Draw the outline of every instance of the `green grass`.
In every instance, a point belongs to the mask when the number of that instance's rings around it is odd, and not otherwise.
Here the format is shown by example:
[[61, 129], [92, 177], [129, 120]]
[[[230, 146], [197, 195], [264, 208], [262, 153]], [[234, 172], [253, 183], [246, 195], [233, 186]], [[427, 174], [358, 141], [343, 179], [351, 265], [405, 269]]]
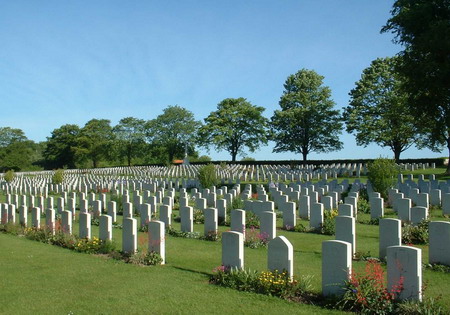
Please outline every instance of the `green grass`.
[[[208, 278], [214, 268], [221, 264], [221, 243], [173, 237], [166, 234], [166, 266], [141, 267], [99, 256], [83, 254], [19, 237], [0, 233], [0, 314], [27, 314], [32, 313], [43, 314], [93, 314], [178, 313], [246, 313], [263, 311], [269, 314], [278, 314], [284, 312], [303, 314], [337, 314], [341, 312], [324, 309], [314, 306], [298, 304], [271, 297], [250, 293], [241, 292], [208, 284]], [[319, 293], [321, 289], [321, 242], [335, 237], [310, 233], [300, 233], [281, 230], [277, 230], [277, 234], [286, 236], [294, 246], [294, 274], [298, 276], [303, 275], [312, 275], [312, 285], [315, 292]], [[423, 269], [423, 281], [428, 285], [424, 295], [432, 297], [442, 296], [441, 302], [450, 310], [450, 274]], [[357, 223], [356, 228], [356, 250], [378, 257], [378, 226]], [[251, 249], [245, 248], [245, 269], [267, 270], [267, 248]], [[120, 229], [113, 229], [113, 237], [120, 250], [122, 241]], [[448, 221], [448, 217], [443, 219], [441, 210], [432, 210], [430, 219]], [[146, 248], [146, 233], [138, 232], [138, 241], [140, 248]], [[423, 262], [428, 263], [428, 246], [416, 246], [422, 249]], [[354, 270], [363, 270], [365, 262], [353, 261]], [[194, 230], [203, 234], [203, 225], [194, 225]], [[359, 220], [368, 220], [370, 216], [366, 214], [358, 214]], [[92, 226], [92, 236], [98, 236], [98, 226]], [[74, 221], [73, 234], [78, 234], [78, 222]], [[179, 231], [180, 223], [173, 222], [173, 227]], [[434, 169], [434, 174], [442, 173], [445, 169]], [[309, 226], [309, 221], [299, 220], [304, 226]], [[227, 231], [230, 227], [220, 226], [220, 231]], [[282, 219], [277, 219], [277, 224], [280, 228]], [[123, 217], [118, 216], [119, 224]]]

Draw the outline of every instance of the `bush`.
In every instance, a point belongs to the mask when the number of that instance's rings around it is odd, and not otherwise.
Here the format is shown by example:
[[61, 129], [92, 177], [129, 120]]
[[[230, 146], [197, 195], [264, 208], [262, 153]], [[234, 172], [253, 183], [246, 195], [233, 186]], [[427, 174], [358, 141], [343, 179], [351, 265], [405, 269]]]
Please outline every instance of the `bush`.
[[394, 309], [394, 301], [397, 293], [401, 292], [402, 288], [402, 283], [397, 284], [393, 290], [389, 291], [384, 283], [384, 272], [380, 264], [375, 261], [367, 261], [364, 273], [352, 273], [349, 280], [346, 285], [345, 293], [338, 304], [340, 305], [342, 309], [354, 311], [363, 314], [392, 314]]
[[246, 229], [245, 234], [244, 246], [251, 248], [267, 247], [267, 246], [269, 242], [268, 235], [261, 233], [253, 226], [249, 228], [251, 229]]
[[9, 170], [5, 173], [4, 177], [5, 181], [9, 183], [10, 183], [14, 180], [15, 176], [15, 174], [13, 170]]
[[402, 243], [407, 244], [428, 244], [429, 234], [428, 228], [429, 224], [429, 220], [424, 220], [416, 226], [414, 226], [410, 224], [405, 224], [402, 228]]
[[397, 305], [396, 314], [420, 315], [426, 315], [430, 314], [435, 315], [447, 315], [450, 313], [439, 303], [438, 299], [426, 298], [422, 302], [416, 301], [409, 301], [407, 300]]
[[321, 233], [327, 235], [334, 235], [335, 233], [335, 218], [338, 214], [337, 210], [328, 210], [324, 211], [324, 218], [323, 223], [321, 229]]
[[399, 168], [396, 164], [394, 160], [386, 158], [379, 158], [368, 164], [368, 179], [371, 183], [374, 191], [379, 192], [384, 199], [387, 199], [388, 195], [388, 189], [394, 186], [396, 180], [399, 173]]
[[260, 224], [260, 221], [258, 217], [251, 211], [246, 211], [245, 216], [246, 224], [246, 228], [259, 228]]
[[232, 288], [241, 291], [254, 292], [267, 295], [276, 296], [287, 299], [306, 297], [311, 289], [311, 277], [303, 277], [299, 280], [291, 279], [286, 271], [268, 271], [258, 272], [249, 270], [231, 269], [224, 266], [213, 269], [213, 274], [210, 278], [210, 283]]
[[203, 166], [199, 169], [198, 174], [198, 178], [202, 187], [204, 188], [208, 188], [214, 186], [218, 183], [218, 180], [215, 167], [212, 163], [207, 165]]
[[368, 201], [367, 200], [360, 197], [361, 198], [358, 198], [357, 206], [358, 212], [364, 213], [366, 214], [370, 214], [370, 205]]
[[63, 182], [64, 176], [64, 170], [60, 169], [59, 169], [55, 171], [52, 177], [52, 180], [53, 184], [61, 184]]
[[157, 253], [153, 251], [149, 251], [151, 252], [138, 252], [130, 256], [129, 257], [127, 262], [133, 264], [146, 266], [153, 265], [160, 265], [163, 261], [161, 256]]

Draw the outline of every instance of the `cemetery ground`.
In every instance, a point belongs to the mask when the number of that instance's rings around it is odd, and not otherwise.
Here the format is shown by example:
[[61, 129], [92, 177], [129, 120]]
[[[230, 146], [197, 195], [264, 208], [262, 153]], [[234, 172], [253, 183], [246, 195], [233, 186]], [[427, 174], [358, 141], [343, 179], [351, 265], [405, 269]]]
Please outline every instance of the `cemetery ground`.
[[[85, 254], [7, 234], [0, 233], [0, 313], [8, 314], [33, 313], [59, 314], [116, 313], [246, 313], [262, 311], [268, 314], [286, 312], [304, 314], [337, 314], [341, 311], [286, 301], [279, 298], [252, 293], [242, 292], [209, 284], [208, 280], [214, 268], [221, 265], [221, 242], [178, 237], [166, 234], [166, 265], [141, 267], [98, 255]], [[281, 230], [282, 220], [277, 218], [277, 236], [284, 235], [294, 246], [294, 273], [295, 277], [310, 276], [312, 291], [319, 294], [321, 290], [321, 241], [336, 239], [334, 236]], [[371, 219], [369, 214], [358, 213], [356, 228], [356, 252], [362, 256], [378, 256], [379, 226], [366, 224]], [[426, 285], [425, 296], [439, 299], [446, 308], [450, 310], [450, 273], [423, 268], [423, 280]], [[252, 249], [244, 247], [245, 269], [262, 271], [267, 270], [267, 248]], [[121, 228], [113, 228], [113, 238], [118, 249], [122, 246]], [[147, 247], [147, 233], [138, 232], [138, 245], [141, 250]], [[445, 220], [440, 209], [431, 209], [430, 220]], [[422, 249], [422, 262], [428, 264], [428, 245], [413, 245]], [[413, 171], [413, 174], [442, 174], [443, 169]], [[353, 260], [354, 271], [363, 271], [366, 262]], [[194, 230], [203, 235], [203, 224], [194, 224]], [[74, 220], [73, 233], [78, 234], [79, 221]], [[92, 225], [92, 236], [98, 236], [98, 226]], [[180, 231], [180, 223], [172, 221], [172, 228]], [[219, 226], [219, 232], [229, 231], [229, 226]], [[297, 223], [309, 226], [309, 221], [297, 219]], [[387, 209], [385, 217], [397, 217]], [[122, 222], [122, 216], [118, 216], [118, 224]], [[174, 209], [174, 217], [178, 216], [178, 211]]]

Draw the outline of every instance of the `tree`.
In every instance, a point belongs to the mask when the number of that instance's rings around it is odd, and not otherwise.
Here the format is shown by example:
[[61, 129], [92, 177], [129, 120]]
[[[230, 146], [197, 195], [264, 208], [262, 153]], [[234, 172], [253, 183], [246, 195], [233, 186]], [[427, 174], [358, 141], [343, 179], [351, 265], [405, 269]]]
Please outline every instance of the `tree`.
[[351, 98], [349, 106], [345, 108], [343, 115], [346, 125], [347, 132], [356, 134], [356, 141], [358, 145], [366, 146], [373, 142], [384, 147], [390, 147], [394, 154], [396, 163], [399, 161], [400, 154], [411, 146], [417, 138], [417, 134], [413, 116], [410, 111], [408, 105], [408, 96], [402, 88], [403, 82], [394, 69], [396, 63], [400, 62], [399, 57], [393, 58], [379, 58], [373, 61], [369, 67], [363, 70], [362, 78], [356, 84], [356, 86], [349, 94]]
[[341, 149], [343, 145], [339, 138], [342, 128], [343, 128], [339, 111], [333, 109], [335, 104], [331, 97], [331, 91], [329, 87], [323, 85], [323, 76], [318, 75], [315, 71], [303, 69], [288, 77], [284, 85], [285, 89], [280, 99], [279, 104], [282, 110], [276, 110], [271, 119], [272, 138], [276, 143], [273, 152], [284, 152], [288, 151], [302, 154], [304, 164], [307, 160], [307, 155], [311, 152], [328, 152]]
[[[383, 28], [381, 32], [391, 32], [395, 34], [394, 42], [402, 45], [405, 49], [398, 54], [402, 57], [402, 63], [397, 64], [397, 70], [404, 78], [404, 89], [409, 92], [409, 105], [415, 116], [416, 123], [422, 133], [426, 135], [429, 140], [427, 146], [436, 151], [441, 151], [443, 147], [447, 146], [450, 155], [450, 0], [397, 0], [394, 4], [391, 12], [392, 16]], [[450, 174], [450, 163], [446, 172]]]
[[0, 147], [6, 147], [11, 144], [15, 142], [20, 142], [28, 140], [24, 133], [21, 129], [19, 129], [8, 127], [0, 127]]
[[175, 106], [169, 106], [163, 110], [163, 113], [156, 118], [147, 122], [145, 127], [147, 139], [149, 140], [154, 148], [156, 147], [158, 151], [166, 156], [166, 161], [172, 162], [176, 158], [184, 158], [187, 149], [189, 155], [195, 150], [197, 132], [201, 122], [195, 120], [193, 113], [182, 107], [177, 105]]
[[84, 127], [81, 130], [77, 142], [77, 146], [75, 149], [77, 156], [82, 160], [91, 159], [94, 168], [98, 167], [100, 161], [111, 157], [111, 152], [114, 136], [110, 125], [110, 121], [105, 119], [92, 119], [86, 123]]
[[69, 168], [76, 168], [76, 160], [77, 162], [76, 150], [78, 143], [81, 130], [78, 125], [72, 124], [66, 124], [58, 128], [54, 129], [51, 134], [47, 139], [46, 147], [43, 153], [46, 167], [53, 169], [66, 167]]
[[122, 158], [126, 158], [128, 166], [131, 166], [132, 159], [142, 156], [144, 151], [145, 141], [145, 137], [144, 128], [145, 120], [139, 119], [132, 117], [127, 117], [120, 120], [118, 124], [113, 128], [113, 132], [115, 135], [119, 157]]
[[267, 144], [268, 138], [268, 134], [267, 129], [269, 120], [261, 115], [265, 109], [262, 107], [253, 105], [244, 98], [240, 98], [229, 98], [225, 99], [218, 104], [216, 111], [210, 113], [208, 117], [204, 119], [205, 123], [200, 129], [200, 140], [203, 146], [208, 148], [213, 145], [219, 151], [225, 150], [230, 153], [233, 162], [236, 161], [236, 155], [244, 153], [244, 148], [248, 148], [249, 152], [254, 152], [263, 144]]

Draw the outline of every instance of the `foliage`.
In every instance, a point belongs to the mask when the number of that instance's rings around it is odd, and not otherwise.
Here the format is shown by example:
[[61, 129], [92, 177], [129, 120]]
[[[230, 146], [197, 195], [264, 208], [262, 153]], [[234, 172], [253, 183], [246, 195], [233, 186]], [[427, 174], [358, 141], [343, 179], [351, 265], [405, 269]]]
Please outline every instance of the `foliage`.
[[305, 233], [309, 231], [310, 230], [301, 223], [297, 223], [292, 229], [293, 231], [298, 232]]
[[213, 241], [219, 241], [221, 239], [221, 235], [220, 232], [214, 231], [208, 231], [206, 235], [200, 235], [199, 238], [200, 240]]
[[439, 264], [424, 264], [424, 267], [432, 270], [435, 271], [439, 272], [450, 273], [450, 266]]
[[232, 202], [230, 206], [227, 205], [228, 210], [231, 211], [229, 210], [239, 209], [243, 209], [244, 207], [244, 203], [242, 199], [238, 196], [237, 198], [233, 198]]
[[267, 295], [276, 296], [287, 299], [295, 297], [307, 296], [311, 288], [310, 277], [302, 277], [300, 280], [292, 279], [286, 271], [267, 271], [259, 272], [248, 270], [249, 271], [221, 266], [213, 269], [213, 274], [210, 278], [210, 283], [235, 289], [241, 291], [253, 292]]
[[14, 180], [15, 176], [15, 174], [13, 170], [9, 170], [5, 173], [4, 177], [5, 181], [9, 183], [10, 183]]
[[328, 210], [324, 211], [324, 218], [323, 223], [321, 227], [321, 233], [327, 235], [334, 235], [335, 233], [335, 218], [338, 214], [337, 210]]
[[102, 160], [111, 159], [113, 141], [114, 139], [114, 135], [108, 119], [92, 119], [86, 123], [84, 127], [81, 129], [80, 134], [77, 140], [77, 145], [75, 149], [77, 157], [81, 160], [90, 159], [94, 168], [97, 168]]
[[392, 290], [388, 290], [384, 282], [384, 272], [379, 262], [369, 260], [366, 264], [364, 273], [359, 274], [354, 272], [350, 275], [350, 280], [346, 283], [345, 293], [339, 303], [343, 309], [354, 311], [363, 314], [391, 314], [394, 310], [394, 301], [397, 294], [401, 292], [403, 283], [403, 278], [396, 284]]
[[439, 303], [439, 299], [429, 298], [425, 298], [421, 301], [423, 302], [406, 300], [398, 304], [396, 310], [396, 314], [420, 315], [447, 315], [450, 313]]
[[8, 146], [16, 142], [22, 142], [27, 140], [27, 138], [24, 133], [21, 129], [19, 129], [8, 127], [0, 127], [0, 148], [3, 148]]
[[408, 94], [402, 90], [402, 80], [395, 70], [395, 65], [400, 62], [399, 57], [392, 58], [379, 58], [373, 61], [369, 67], [363, 70], [362, 78], [356, 83], [356, 87], [349, 93], [351, 98], [349, 106], [344, 109], [343, 117], [346, 123], [347, 132], [351, 133], [355, 133], [357, 145], [367, 146], [371, 143], [375, 143], [383, 147], [390, 147], [394, 153], [397, 163], [400, 157], [400, 153], [409, 148], [417, 138], [413, 115], [408, 107]]
[[105, 254], [111, 252], [115, 250], [115, 244], [111, 241], [107, 241], [101, 240], [96, 237], [91, 238], [93, 239], [78, 239], [78, 242], [75, 243], [74, 248], [76, 251], [81, 252], [92, 254], [95, 253], [100, 253]]
[[366, 199], [359, 197], [357, 202], [357, 206], [358, 212], [367, 213], [365, 214], [370, 214], [370, 204], [367, 199]]
[[144, 128], [145, 120], [139, 119], [132, 117], [125, 117], [127, 118], [122, 118], [119, 122], [112, 130], [115, 136], [116, 141], [116, 147], [119, 158], [126, 158], [127, 164], [129, 166], [131, 166], [132, 160], [135, 158], [142, 157], [144, 153], [145, 143], [145, 139]]
[[276, 110], [271, 119], [272, 140], [276, 142], [273, 152], [287, 152], [302, 153], [304, 163], [307, 159], [307, 155], [311, 152], [328, 152], [342, 149], [342, 142], [338, 140], [342, 129], [342, 124], [339, 111], [333, 109], [335, 104], [331, 98], [331, 91], [329, 87], [323, 86], [323, 77], [311, 70], [302, 69], [295, 74], [288, 77], [284, 85], [285, 89], [279, 103], [281, 110]]
[[267, 247], [267, 246], [269, 242], [268, 235], [265, 233], [259, 233], [259, 229], [258, 231], [254, 226], [249, 227], [251, 228], [245, 230], [245, 235], [244, 246], [255, 249], [256, 248], [263, 247]]
[[53, 130], [50, 137], [48, 137], [43, 154], [45, 161], [44, 165], [48, 168], [62, 168], [66, 167], [72, 169], [76, 167], [77, 158], [76, 153], [76, 149], [78, 142], [78, 138], [80, 134], [80, 129], [78, 125], [72, 124], [67, 124]]
[[198, 171], [198, 178], [202, 187], [205, 188], [209, 188], [213, 186], [217, 185], [218, 181], [215, 165], [210, 163], [201, 167]]
[[[395, 34], [394, 42], [402, 45], [403, 49], [399, 54], [403, 61], [396, 66], [397, 70], [405, 80], [404, 88], [409, 94], [408, 104], [415, 116], [417, 127], [427, 136], [428, 141], [424, 144], [439, 152], [444, 145], [450, 149], [450, 44], [450, 0], [396, 0], [391, 11], [392, 16], [383, 28], [381, 32], [391, 32]], [[450, 163], [447, 169], [447, 174], [450, 170]]]
[[123, 201], [121, 197], [119, 195], [111, 194], [110, 197], [110, 201], [112, 201], [116, 202], [116, 214], [121, 215], [123, 215]]
[[267, 144], [268, 138], [267, 128], [268, 126], [268, 120], [262, 114], [265, 108], [253, 105], [244, 98], [227, 98], [219, 103], [216, 111], [210, 113], [208, 117], [204, 119], [205, 123], [200, 129], [200, 141], [203, 146], [208, 148], [213, 145], [219, 151], [225, 150], [231, 154], [231, 160], [236, 162], [236, 156], [243, 153], [245, 147], [251, 152], [255, 152], [261, 145]]
[[402, 243], [405, 244], [427, 244], [429, 239], [429, 222], [428, 220], [424, 220], [421, 222], [416, 226], [409, 224], [405, 224], [402, 228]]
[[193, 212], [193, 222], [196, 224], [203, 224], [205, 219], [204, 216], [203, 212], [204, 211], [195, 209]]
[[368, 164], [368, 179], [371, 183], [374, 190], [375, 191], [380, 193], [382, 198], [387, 199], [388, 197], [388, 189], [394, 186], [399, 170], [399, 169], [394, 160], [389, 159], [385, 158], [378, 158]]
[[12, 143], [5, 147], [0, 147], [0, 171], [5, 171], [11, 169], [17, 171], [26, 170], [26, 169], [30, 170], [37, 169], [36, 165], [41, 158], [42, 146], [30, 140], [25, 140], [23, 141], [16, 141]]
[[164, 160], [172, 162], [176, 158], [184, 158], [186, 153], [189, 155], [194, 153], [198, 129], [200, 126], [200, 122], [195, 120], [192, 112], [180, 106], [176, 105], [177, 106], [169, 106], [163, 110], [163, 113], [159, 115], [154, 119], [147, 122], [145, 126], [146, 134], [148, 141], [154, 146], [161, 148], [160, 153], [165, 157]]
[[153, 251], [147, 252], [141, 251], [139, 251], [129, 257], [127, 261], [129, 263], [133, 264], [146, 266], [153, 265], [160, 265], [163, 261], [161, 256], [157, 253]]
[[[251, 211], [246, 211], [245, 215], [246, 227], [247, 228], [259, 228], [260, 224], [260, 220], [259, 220], [258, 216]], [[238, 207], [237, 209], [239, 209]]]
[[53, 184], [62, 184], [64, 179], [64, 170], [61, 169], [57, 169], [52, 176], [52, 180]]
[[188, 238], [199, 239], [200, 237], [200, 233], [196, 232], [185, 232], [178, 230], [175, 229], [169, 226], [166, 230], [169, 235], [176, 237]]

